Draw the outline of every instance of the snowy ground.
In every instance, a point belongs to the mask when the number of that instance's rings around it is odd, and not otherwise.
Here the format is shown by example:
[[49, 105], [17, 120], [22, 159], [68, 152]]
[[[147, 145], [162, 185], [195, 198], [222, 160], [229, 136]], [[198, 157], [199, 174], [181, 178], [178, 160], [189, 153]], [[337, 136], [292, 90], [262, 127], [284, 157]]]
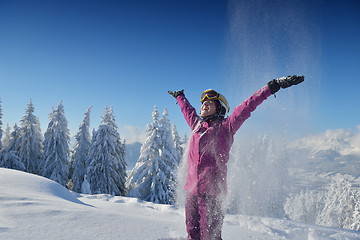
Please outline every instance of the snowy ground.
[[[166, 205], [155, 204], [125, 197], [116, 197], [108, 195], [81, 195], [72, 193], [60, 185], [50, 180], [35, 175], [8, 169], [0, 168], [0, 239], [32, 240], [45, 239], [87, 239], [120, 239], [124, 240], [149, 239], [179, 239], [187, 237], [184, 222], [184, 209]], [[351, 240], [360, 239], [360, 232], [304, 224], [286, 220], [237, 215], [226, 215], [223, 231], [224, 240], [245, 239], [309, 239], [313, 240], [346, 239]]]

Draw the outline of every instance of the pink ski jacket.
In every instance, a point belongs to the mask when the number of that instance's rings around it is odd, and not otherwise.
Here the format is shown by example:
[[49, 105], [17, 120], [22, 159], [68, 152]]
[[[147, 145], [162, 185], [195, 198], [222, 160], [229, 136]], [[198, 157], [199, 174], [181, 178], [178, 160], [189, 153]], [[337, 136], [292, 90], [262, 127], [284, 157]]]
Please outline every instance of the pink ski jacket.
[[265, 86], [235, 108], [232, 114], [227, 118], [207, 122], [200, 117], [196, 112], [195, 108], [190, 104], [184, 94], [179, 95], [177, 98], [178, 103], [185, 118], [192, 131], [190, 140], [186, 181], [185, 188], [188, 193], [195, 195], [218, 196], [227, 192], [227, 163], [229, 159], [229, 154], [234, 138], [235, 133], [256, 108], [260, 104], [272, 94], [268, 86]]

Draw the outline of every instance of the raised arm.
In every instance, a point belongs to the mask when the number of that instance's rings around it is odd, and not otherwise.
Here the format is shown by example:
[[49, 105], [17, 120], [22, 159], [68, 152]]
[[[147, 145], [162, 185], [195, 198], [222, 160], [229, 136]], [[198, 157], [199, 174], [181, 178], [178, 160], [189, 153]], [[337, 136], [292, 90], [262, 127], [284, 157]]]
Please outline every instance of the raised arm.
[[197, 123], [200, 119], [200, 118], [196, 112], [196, 110], [190, 103], [185, 96], [184, 91], [185, 90], [180, 90], [182, 91], [168, 91], [169, 94], [176, 98], [183, 114], [185, 119], [192, 130], [194, 129]]
[[266, 99], [271, 95], [271, 91], [269, 87], [265, 86], [259, 90], [235, 108], [232, 114], [227, 118], [225, 122], [226, 126], [230, 131], [233, 134], [237, 133], [236, 132], [245, 121], [247, 119], [251, 116], [251, 112], [253, 112], [256, 108], [259, 105]]
[[253, 112], [256, 108], [259, 105], [272, 94], [275, 94], [281, 88], [287, 88], [291, 86], [296, 85], [304, 81], [304, 76], [298, 76], [294, 75], [290, 76], [278, 78], [271, 81], [265, 86], [256, 92], [250, 97], [242, 103], [235, 108], [233, 112], [226, 121], [225, 123], [232, 134], [235, 134], [236, 132], [244, 122], [247, 119], [251, 116], [251, 112]]

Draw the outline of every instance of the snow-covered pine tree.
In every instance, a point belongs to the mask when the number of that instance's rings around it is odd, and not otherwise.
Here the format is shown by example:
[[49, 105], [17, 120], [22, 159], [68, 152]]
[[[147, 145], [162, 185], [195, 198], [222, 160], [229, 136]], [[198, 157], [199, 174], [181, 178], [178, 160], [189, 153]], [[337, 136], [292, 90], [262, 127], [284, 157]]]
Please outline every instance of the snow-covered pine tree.
[[339, 201], [341, 206], [339, 217], [340, 228], [351, 229], [352, 229], [354, 221], [354, 214], [356, 210], [356, 205], [359, 198], [359, 196], [356, 191], [352, 186], [352, 185], [350, 181], [346, 183], [345, 188], [344, 194]]
[[71, 160], [71, 164], [73, 171], [71, 179], [73, 185], [72, 190], [76, 192], [81, 193], [81, 189], [86, 169], [86, 160], [89, 150], [91, 141], [90, 136], [89, 128], [90, 124], [90, 119], [91, 105], [85, 114], [82, 122], [79, 127], [79, 132], [75, 135], [76, 140], [73, 151], [72, 159]]
[[174, 143], [174, 147], [177, 153], [178, 166], [180, 163], [182, 159], [183, 153], [184, 153], [183, 142], [180, 137], [177, 130], [175, 123], [173, 123], [172, 126], [172, 135]]
[[288, 198], [284, 206], [287, 217], [296, 221], [301, 221], [312, 224], [317, 224], [332, 227], [342, 228], [354, 230], [360, 230], [360, 191], [353, 187], [350, 180], [346, 179], [349, 176], [342, 176], [339, 174], [333, 182], [328, 187], [326, 191], [302, 191], [295, 195]]
[[59, 183], [64, 186], [68, 183], [69, 175], [69, 161], [70, 149], [69, 151], [70, 138], [68, 126], [68, 123], [65, 117], [64, 108], [61, 101], [56, 110], [52, 109], [54, 110], [49, 114], [49, 124], [47, 129], [45, 133], [44, 142], [44, 151], [41, 164], [41, 169], [40, 174]]
[[[353, 222], [350, 229], [352, 229], [356, 231], [359, 231], [360, 229], [360, 199], [358, 198], [356, 202], [354, 211], [353, 216]], [[357, 195], [359, 197], [360, 197], [360, 193], [358, 190]]]
[[55, 110], [53, 106], [51, 111], [48, 115], [49, 120], [48, 127], [44, 134], [43, 147], [43, 154], [39, 164], [39, 174], [42, 175], [45, 167], [46, 161], [45, 156], [46, 148], [47, 150], [49, 143], [50, 145], [50, 140], [54, 134], [53, 125], [54, 127], [55, 118], [54, 120], [55, 112], [57, 110]]
[[180, 162], [181, 158], [178, 154], [177, 150], [174, 145], [174, 140], [172, 136], [172, 129], [170, 121], [168, 117], [168, 113], [166, 107], [163, 112], [163, 116], [159, 121], [161, 132], [160, 136], [162, 144], [162, 150], [160, 156], [167, 166], [171, 167], [171, 171], [168, 172], [164, 170], [166, 176], [168, 181], [168, 186], [169, 204], [173, 204], [175, 200], [176, 184], [175, 180], [176, 172]]
[[351, 182], [345, 179], [341, 178], [336, 180], [331, 184], [326, 196], [325, 200], [324, 207], [317, 219], [316, 223], [322, 225], [326, 226], [351, 229], [353, 222], [353, 216], [355, 211], [357, 196], [356, 192], [352, 189]]
[[291, 194], [286, 200], [284, 204], [284, 210], [287, 217], [295, 221], [299, 221], [311, 224], [315, 224], [318, 216], [324, 207], [324, 199], [325, 195], [323, 191], [306, 190], [306, 191], [302, 190], [301, 192], [295, 195]]
[[41, 176], [44, 169], [46, 161], [45, 156], [45, 151], [50, 143], [51, 135], [52, 137], [54, 133], [53, 128], [55, 120], [54, 118], [55, 114], [55, 110], [56, 111], [52, 105], [52, 109], [51, 111], [48, 115], [49, 120], [48, 127], [44, 134], [43, 149], [43, 153], [42, 157], [40, 161], [39, 168], [39, 173]]
[[173, 146], [173, 141], [171, 135], [171, 131], [168, 125], [167, 112], [161, 121], [161, 127], [159, 120], [159, 115], [156, 105], [152, 113], [153, 123], [148, 124], [146, 130], [147, 134], [147, 138], [140, 151], [140, 156], [127, 182], [128, 190], [128, 196], [139, 198], [143, 200], [157, 203], [170, 204], [174, 203], [174, 194], [175, 190], [174, 179], [174, 170], [177, 166], [176, 160], [174, 154], [175, 150]]
[[149, 201], [154, 198], [157, 194], [152, 192], [152, 186], [154, 181], [157, 176], [158, 167], [160, 159], [159, 153], [161, 145], [159, 135], [159, 115], [156, 105], [152, 113], [153, 123], [148, 124], [146, 128], [147, 138], [142, 146], [140, 150], [140, 155], [138, 160], [128, 179], [127, 183], [128, 189], [128, 197], [134, 197]]
[[115, 195], [124, 195], [126, 191], [125, 185], [126, 177], [125, 147], [125, 143], [122, 143], [118, 132], [118, 128], [115, 122], [112, 110], [105, 107], [104, 113], [102, 117], [102, 121], [98, 130], [94, 134], [90, 148], [87, 161], [89, 164], [87, 168], [87, 172], [86, 177], [90, 187], [91, 193], [96, 194], [103, 193]]
[[7, 127], [6, 127], [2, 141], [2, 145], [4, 149], [5, 148], [9, 145], [11, 136], [11, 129], [9, 125], [7, 123]]
[[[96, 132], [97, 132], [95, 128], [93, 128], [91, 138], [89, 149], [88, 155], [85, 161], [86, 170], [85, 171], [85, 175], [87, 172], [87, 167], [89, 166], [92, 159], [89, 156], [91, 148], [91, 147], [95, 141], [96, 139]], [[84, 179], [85, 181], [85, 176]], [[88, 185], [88, 180], [87, 183]]]
[[7, 147], [3, 149], [0, 164], [1, 167], [3, 167], [18, 170], [25, 171], [25, 167], [23, 163], [18, 156], [19, 145], [20, 135], [20, 128], [15, 123], [13, 132], [11, 133], [9, 143]]
[[31, 173], [38, 174], [38, 169], [42, 153], [43, 148], [42, 143], [42, 139], [40, 127], [40, 124], [37, 117], [34, 114], [34, 107], [32, 103], [31, 99], [26, 109], [25, 114], [20, 121], [21, 123], [20, 133], [21, 137], [20, 142], [19, 141], [20, 147], [18, 153], [18, 155], [22, 162], [23, 162], [27, 172]]

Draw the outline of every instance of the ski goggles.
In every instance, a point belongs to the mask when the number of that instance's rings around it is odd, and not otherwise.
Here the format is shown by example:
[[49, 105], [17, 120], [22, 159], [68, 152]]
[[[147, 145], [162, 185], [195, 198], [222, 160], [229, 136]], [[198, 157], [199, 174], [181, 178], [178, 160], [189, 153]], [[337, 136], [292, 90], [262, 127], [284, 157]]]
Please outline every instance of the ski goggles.
[[220, 100], [224, 102], [226, 104], [228, 104], [226, 99], [220, 94], [214, 90], [210, 89], [205, 91], [201, 94], [200, 101], [202, 102], [206, 100], [206, 99], [211, 100]]
[[220, 94], [213, 90], [208, 90], [204, 91], [201, 95], [200, 100], [202, 102], [206, 99], [211, 100], [215, 100], [219, 99]]

